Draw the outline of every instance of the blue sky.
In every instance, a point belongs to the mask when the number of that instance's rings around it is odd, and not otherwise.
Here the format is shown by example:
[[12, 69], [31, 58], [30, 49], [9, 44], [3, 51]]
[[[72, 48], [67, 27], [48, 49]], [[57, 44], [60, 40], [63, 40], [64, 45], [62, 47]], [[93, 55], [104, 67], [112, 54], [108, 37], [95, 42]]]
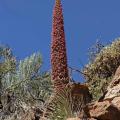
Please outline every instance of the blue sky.
[[[82, 64], [87, 64], [88, 60], [87, 52], [89, 47], [93, 45], [97, 39], [106, 44], [110, 42], [114, 39], [120, 36], [120, 26], [119, 28], [120, 22], [120, 0], [62, 0], [63, 10], [64, 14], [65, 30], [67, 46], [68, 64], [73, 67], [78, 68], [82, 68]], [[30, 55], [35, 52], [39, 51], [42, 55], [44, 60], [43, 69], [46, 70], [50, 69], [50, 51], [51, 31], [52, 19], [52, 15], [54, 0], [1, 0], [0, 3], [0, 43], [7, 44], [12, 48], [14, 53], [18, 59], [22, 59]], [[80, 79], [78, 74], [74, 74], [75, 79], [78, 80]]]

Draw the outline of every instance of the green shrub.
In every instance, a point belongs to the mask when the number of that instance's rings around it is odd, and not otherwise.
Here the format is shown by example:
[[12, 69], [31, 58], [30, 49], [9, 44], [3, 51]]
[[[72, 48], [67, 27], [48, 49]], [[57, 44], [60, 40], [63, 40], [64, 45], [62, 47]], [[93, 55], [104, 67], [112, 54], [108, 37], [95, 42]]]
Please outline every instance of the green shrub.
[[41, 72], [40, 70], [42, 63], [42, 59], [40, 54], [38, 53], [36, 53], [28, 57], [23, 60], [20, 60], [20, 62], [18, 62], [18, 66], [16, 66], [16, 70], [14, 74], [10, 73], [6, 74], [4, 78], [3, 79], [4, 90], [9, 91], [10, 91], [14, 92], [17, 96], [17, 97], [23, 101], [28, 102], [28, 101], [34, 103], [38, 100], [40, 102], [39, 100], [41, 100], [45, 101], [50, 94], [51, 94], [52, 90], [52, 86], [50, 78], [50, 73], [48, 72]]
[[93, 95], [94, 100], [95, 99], [98, 99], [106, 90], [106, 88], [111, 80], [113, 76], [114, 75], [116, 70], [120, 64], [120, 38], [116, 39], [116, 40], [111, 43], [113, 44], [107, 45], [108, 46], [102, 48], [100, 52], [97, 54], [96, 55], [95, 59], [84, 67], [83, 71], [85, 75], [84, 76], [87, 81], [90, 90]]

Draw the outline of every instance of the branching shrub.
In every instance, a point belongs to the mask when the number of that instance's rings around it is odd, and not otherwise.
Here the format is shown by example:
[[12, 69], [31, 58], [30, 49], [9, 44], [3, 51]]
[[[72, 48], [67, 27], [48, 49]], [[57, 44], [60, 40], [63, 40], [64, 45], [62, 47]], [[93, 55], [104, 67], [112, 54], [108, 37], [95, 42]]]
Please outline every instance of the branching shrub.
[[94, 99], [98, 99], [106, 90], [107, 85], [108, 85], [112, 78], [115, 73], [115, 72], [117, 68], [120, 64], [120, 38], [116, 39], [116, 40], [111, 43], [113, 44], [107, 45], [108, 46], [102, 48], [100, 52], [100, 53], [97, 54], [95, 59], [84, 67], [83, 72], [85, 73], [84, 76], [87, 81], [88, 84]]
[[42, 59], [39, 53], [38, 54], [34, 54], [29, 57], [25, 58], [25, 59], [20, 61], [16, 67], [16, 72], [14, 74], [9, 72], [9, 73], [6, 74], [3, 79], [4, 91], [11, 91], [15, 93], [19, 99], [23, 99], [22, 100], [27, 102], [28, 101], [30, 102], [39, 100], [43, 101], [47, 99], [47, 97], [51, 94], [52, 90], [52, 85], [50, 79], [50, 73], [48, 72], [40, 72], [40, 70], [42, 63]]
[[[48, 72], [43, 72], [41, 71], [42, 59], [40, 54], [38, 53], [36, 53], [22, 60], [16, 62], [16, 60], [12, 53], [11, 49], [5, 46], [0, 46], [0, 119], [3, 120], [5, 119], [3, 118], [15, 120], [18, 119], [22, 116], [20, 114], [24, 112], [25, 112], [26, 109], [30, 109], [33, 106], [40, 106], [38, 107], [42, 109], [42, 106], [43, 108], [45, 102], [51, 94], [52, 92], [52, 86], [50, 78], [50, 73]], [[10, 113], [5, 115], [4, 114], [4, 113]]]

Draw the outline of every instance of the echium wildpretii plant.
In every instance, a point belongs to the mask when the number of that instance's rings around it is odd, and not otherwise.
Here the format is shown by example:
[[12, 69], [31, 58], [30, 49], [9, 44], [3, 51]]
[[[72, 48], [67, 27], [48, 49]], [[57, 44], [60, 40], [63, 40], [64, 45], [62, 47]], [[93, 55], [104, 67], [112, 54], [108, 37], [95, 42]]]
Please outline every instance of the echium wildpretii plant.
[[52, 74], [52, 79], [55, 89], [59, 89], [58, 90], [65, 87], [68, 83], [69, 81], [69, 77], [67, 63], [66, 46], [65, 40], [64, 25], [63, 17], [62, 8], [60, 0], [56, 0], [55, 5], [53, 12], [53, 19], [52, 32], [52, 36], [51, 53], [51, 58]]

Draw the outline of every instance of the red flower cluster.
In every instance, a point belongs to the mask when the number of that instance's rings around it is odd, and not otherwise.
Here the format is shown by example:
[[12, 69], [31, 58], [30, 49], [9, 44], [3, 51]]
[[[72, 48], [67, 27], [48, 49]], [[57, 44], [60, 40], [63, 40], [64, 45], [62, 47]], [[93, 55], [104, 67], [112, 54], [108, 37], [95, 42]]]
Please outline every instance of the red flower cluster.
[[52, 74], [52, 80], [54, 84], [55, 89], [61, 90], [60, 89], [65, 87], [68, 83], [69, 81], [69, 77], [67, 64], [66, 47], [65, 41], [64, 26], [63, 16], [62, 11], [62, 7], [60, 1], [61, 0], [56, 0], [55, 5], [53, 12], [53, 21], [52, 32], [52, 36], [51, 53], [51, 58]]

